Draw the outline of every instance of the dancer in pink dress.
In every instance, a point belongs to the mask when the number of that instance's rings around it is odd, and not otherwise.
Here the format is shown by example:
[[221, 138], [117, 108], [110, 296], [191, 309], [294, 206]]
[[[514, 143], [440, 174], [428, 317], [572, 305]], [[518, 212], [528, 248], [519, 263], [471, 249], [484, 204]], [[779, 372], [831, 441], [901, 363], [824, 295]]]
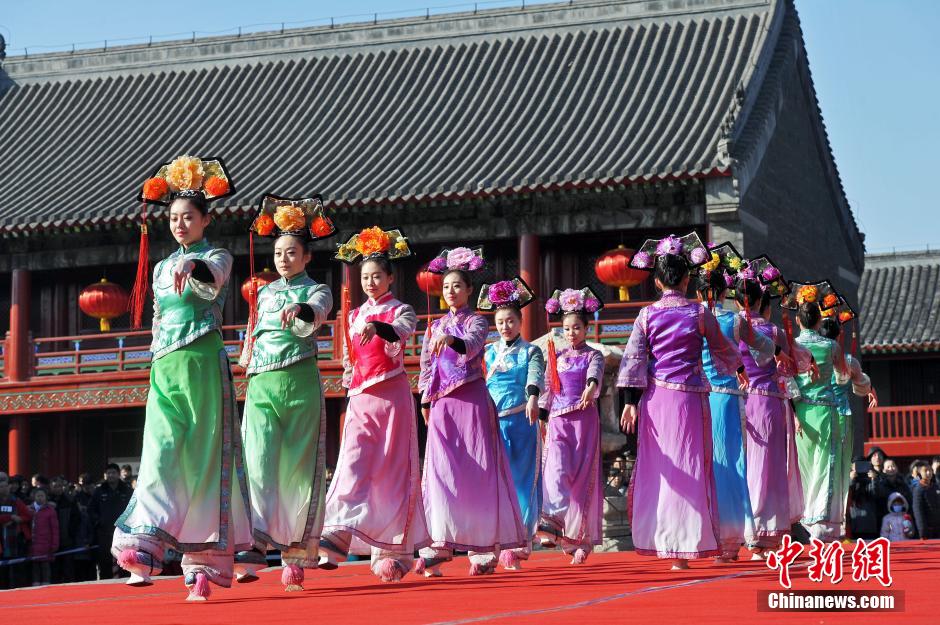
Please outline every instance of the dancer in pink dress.
[[581, 289], [556, 290], [546, 304], [548, 314], [561, 316], [564, 336], [568, 345], [556, 355], [553, 342], [549, 344], [548, 383], [540, 401], [541, 407], [549, 412], [548, 432], [544, 452], [542, 513], [538, 533], [543, 546], [552, 547], [558, 543], [566, 554], [572, 555], [572, 564], [583, 564], [595, 546], [602, 543], [602, 494], [600, 443], [600, 418], [597, 405], [604, 369], [604, 355], [586, 345], [588, 316], [602, 309], [602, 303], [588, 286]]
[[469, 273], [483, 267], [482, 251], [459, 247], [444, 252], [430, 263], [428, 270], [443, 273], [443, 298], [450, 307], [449, 313], [432, 324], [425, 336], [421, 357], [422, 413], [428, 426], [423, 485], [424, 504], [431, 543], [422, 553], [415, 569], [429, 577], [440, 575], [440, 564], [452, 558], [454, 549], [470, 551], [471, 575], [494, 573], [500, 550], [524, 547], [528, 542], [497, 421], [497, 414], [483, 378], [483, 350], [488, 332], [487, 320], [467, 307], [473, 286]]
[[366, 546], [371, 548], [373, 573], [386, 582], [399, 581], [412, 567], [414, 550], [427, 544], [427, 533], [421, 497], [415, 407], [409, 381], [403, 365], [403, 345], [415, 330], [416, 316], [412, 307], [397, 300], [389, 290], [394, 280], [392, 261], [411, 255], [404, 236], [397, 230], [386, 231], [374, 226], [362, 231], [341, 246], [336, 257], [347, 264], [360, 260], [361, 286], [369, 300], [346, 316], [343, 383], [349, 397], [337, 466], [326, 499], [325, 521], [320, 546], [320, 568], [331, 570], [353, 550]]

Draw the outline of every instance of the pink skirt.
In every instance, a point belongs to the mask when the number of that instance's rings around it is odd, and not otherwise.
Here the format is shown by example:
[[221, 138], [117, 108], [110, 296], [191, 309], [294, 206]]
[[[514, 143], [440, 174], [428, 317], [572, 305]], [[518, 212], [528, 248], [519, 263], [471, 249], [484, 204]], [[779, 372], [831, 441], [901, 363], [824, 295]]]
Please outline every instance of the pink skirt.
[[348, 532], [352, 538], [350, 552], [361, 553], [365, 545], [395, 552], [410, 554], [427, 543], [427, 534], [421, 497], [415, 408], [413, 396], [407, 376], [403, 374], [376, 384], [349, 398], [336, 470], [326, 497], [324, 532]]

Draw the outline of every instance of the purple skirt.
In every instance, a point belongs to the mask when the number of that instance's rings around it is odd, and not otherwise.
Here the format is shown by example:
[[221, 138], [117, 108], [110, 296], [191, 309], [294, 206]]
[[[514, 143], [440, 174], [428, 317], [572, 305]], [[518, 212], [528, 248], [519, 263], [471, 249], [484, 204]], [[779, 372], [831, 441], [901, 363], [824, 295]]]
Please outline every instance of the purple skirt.
[[527, 545], [527, 533], [523, 526], [514, 486], [498, 428], [496, 411], [482, 378], [459, 387], [433, 403], [430, 411], [422, 488], [428, 531], [433, 549], [451, 549], [481, 552], [497, 552], [501, 549], [521, 547]]
[[756, 394], [748, 394], [746, 407], [747, 425], [747, 477], [751, 503], [756, 529], [756, 546], [767, 548], [778, 546], [781, 537], [790, 531], [791, 519], [789, 484], [787, 471], [788, 443], [786, 399]]
[[566, 552], [580, 547], [590, 551], [593, 545], [602, 544], [602, 507], [603, 497], [601, 480], [600, 435], [600, 418], [596, 405], [583, 410], [578, 410], [553, 417], [549, 420], [547, 437], [544, 450], [542, 521], [560, 531], [561, 545]]
[[712, 466], [712, 434], [708, 394], [670, 389], [650, 384], [645, 391], [639, 405], [637, 459], [629, 486], [628, 511], [636, 553], [643, 555], [684, 559], [701, 558], [720, 555], [718, 513], [715, 483]]

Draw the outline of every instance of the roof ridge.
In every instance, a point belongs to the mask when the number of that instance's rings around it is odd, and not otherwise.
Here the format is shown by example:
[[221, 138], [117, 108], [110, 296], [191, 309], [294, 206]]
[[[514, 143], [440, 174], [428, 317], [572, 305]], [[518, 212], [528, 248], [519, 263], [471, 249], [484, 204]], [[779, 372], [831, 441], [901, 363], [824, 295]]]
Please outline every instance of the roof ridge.
[[456, 37], [472, 37], [506, 34], [522, 31], [542, 31], [563, 27], [577, 28], [592, 25], [635, 23], [645, 20], [692, 19], [705, 15], [732, 14], [737, 11], [765, 8], [777, 0], [671, 0], [668, 4], [655, 0], [583, 0], [527, 5], [521, 0], [522, 6], [403, 17], [395, 19], [312, 26], [266, 31], [150, 42], [118, 46], [7, 57], [2, 65], [7, 75], [15, 81], [56, 79], [62, 76], [75, 77], [82, 74], [129, 72], [163, 69], [173, 65], [186, 66], [223, 62], [243, 62], [263, 58], [328, 50], [361, 52], [364, 47], [420, 45], [435, 41], [451, 41]]

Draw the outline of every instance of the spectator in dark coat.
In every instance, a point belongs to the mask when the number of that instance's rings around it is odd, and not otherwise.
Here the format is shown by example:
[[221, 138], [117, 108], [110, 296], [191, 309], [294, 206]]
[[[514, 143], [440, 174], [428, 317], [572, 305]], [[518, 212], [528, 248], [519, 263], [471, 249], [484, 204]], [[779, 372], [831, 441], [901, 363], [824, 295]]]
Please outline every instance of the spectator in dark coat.
[[[64, 476], [57, 476], [51, 482], [49, 500], [56, 510], [59, 526], [59, 538], [58, 551], [63, 552], [73, 549], [76, 545], [75, 541], [81, 521], [81, 517], [77, 504], [71, 495], [67, 493], [68, 481]], [[74, 576], [74, 554], [66, 554], [59, 556], [53, 569], [53, 583], [62, 583], [75, 581]]]
[[[74, 498], [78, 511], [79, 522], [76, 530], [75, 541], [75, 547], [91, 547], [96, 545], [96, 534], [94, 524], [90, 515], [89, 508], [96, 485], [91, 474], [86, 472], [79, 476]], [[74, 560], [75, 576], [75, 581], [91, 581], [97, 578], [96, 568], [97, 558], [96, 549], [77, 553]]]
[[51, 571], [59, 541], [59, 528], [56, 510], [49, 504], [46, 491], [41, 488], [35, 488], [33, 492], [34, 497], [32, 527], [32, 540], [29, 553], [32, 561], [33, 586], [47, 585], [51, 583]]
[[867, 474], [859, 475], [856, 471], [856, 466], [854, 462], [850, 474], [851, 481], [849, 489], [848, 521], [852, 537], [865, 539], [878, 538], [880, 534], [880, 526], [877, 521], [875, 480], [878, 476], [878, 472], [874, 469], [869, 470]]
[[97, 551], [98, 570], [100, 579], [112, 579], [115, 575], [115, 563], [111, 551], [115, 522], [127, 507], [133, 492], [129, 486], [120, 480], [119, 467], [114, 463], [107, 465], [104, 481], [96, 488], [89, 505], [89, 513], [95, 528], [96, 541], [98, 546]]
[[935, 480], [932, 468], [925, 464], [920, 469], [921, 479], [913, 489], [913, 506], [915, 522], [922, 539], [940, 538], [940, 487]]

